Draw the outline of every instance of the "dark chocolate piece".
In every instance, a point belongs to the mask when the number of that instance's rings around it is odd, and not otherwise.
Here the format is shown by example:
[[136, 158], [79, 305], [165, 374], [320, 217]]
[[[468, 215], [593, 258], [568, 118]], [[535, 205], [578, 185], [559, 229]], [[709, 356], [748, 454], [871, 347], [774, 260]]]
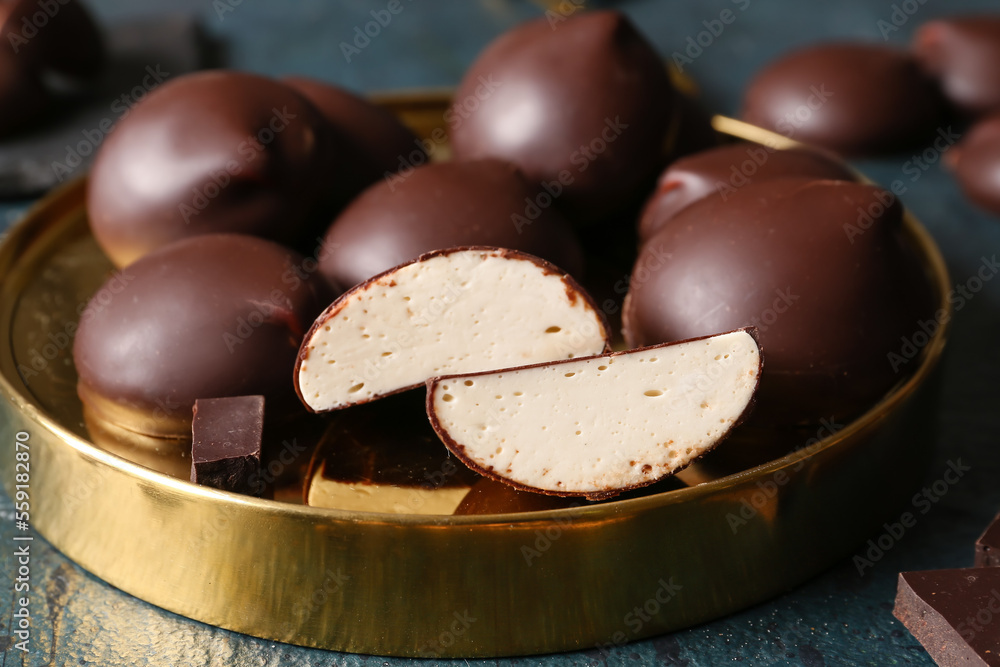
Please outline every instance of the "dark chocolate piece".
[[968, 16], [930, 21], [919, 28], [914, 38], [913, 49], [918, 59], [926, 70], [939, 81], [945, 95], [952, 104], [967, 114], [976, 115], [1000, 111], [1000, 16]]
[[724, 199], [735, 195], [746, 185], [776, 178], [793, 177], [853, 181], [855, 177], [844, 164], [821, 152], [805, 149], [779, 150], [754, 143], [739, 143], [706, 150], [674, 162], [661, 175], [656, 190], [647, 202], [640, 219], [639, 228], [640, 240], [647, 240], [668, 220], [690, 204], [715, 193]]
[[448, 452], [429, 425], [424, 408], [424, 392], [409, 392], [337, 413], [314, 455], [307, 474], [304, 492], [306, 504], [339, 509], [408, 514], [451, 514], [479, 477]]
[[649, 187], [670, 148], [666, 144], [671, 119], [676, 107], [675, 93], [659, 55], [624, 15], [616, 11], [585, 12], [553, 23], [546, 17], [515, 27], [491, 43], [470, 67], [457, 90], [449, 113], [453, 154], [459, 160], [493, 157], [517, 163], [531, 183], [549, 184], [558, 205], [571, 214], [572, 220], [595, 221], [625, 206]]
[[581, 275], [582, 251], [570, 225], [551, 204], [551, 197], [528, 184], [517, 168], [499, 160], [478, 160], [462, 163], [432, 164], [375, 184], [356, 199], [337, 218], [326, 235], [320, 265], [322, 273], [336, 284], [349, 287], [430, 251], [458, 246], [485, 245], [520, 250], [546, 259], [574, 276]]
[[130, 266], [96, 293], [82, 314], [72, 351], [79, 376], [78, 394], [95, 414], [124, 428], [149, 435], [183, 437], [190, 433], [191, 411], [196, 398], [259, 395], [266, 396], [269, 415], [282, 416], [300, 409], [290, 376], [304, 332], [333, 297], [325, 283], [297, 253], [272, 242], [244, 235], [205, 235], [177, 241], [154, 252]]
[[922, 71], [914, 57], [907, 52], [880, 45], [833, 43], [794, 51], [771, 63], [755, 76], [745, 93], [742, 115], [744, 120], [800, 141], [811, 143], [848, 155], [875, 154], [912, 147], [929, 137], [940, 124], [944, 109], [943, 99], [933, 82]]
[[975, 546], [975, 565], [978, 567], [1000, 567], [1000, 515], [998, 515], [978, 539]]
[[935, 662], [942, 667], [977, 665], [1000, 666], [1000, 568], [971, 568], [900, 573], [897, 594], [893, 613], [924, 647]]
[[411, 155], [415, 150], [426, 157], [423, 147], [415, 134], [387, 110], [349, 91], [326, 82], [300, 77], [286, 77], [281, 81], [307, 98], [342, 137], [344, 152], [340, 159], [351, 164], [341, 176], [352, 184], [344, 190], [354, 193], [375, 182], [388, 177], [415, 160]]
[[263, 484], [259, 482], [265, 399], [258, 395], [196, 400], [193, 408], [191, 474], [190, 481], [217, 489], [250, 495], [259, 495], [263, 490]]
[[952, 159], [957, 179], [964, 194], [975, 203], [995, 215], [1000, 216], [1000, 114], [995, 114], [977, 123], [954, 149]]
[[338, 173], [350, 165], [335, 166], [335, 139], [328, 124], [309, 102], [289, 87], [260, 76], [239, 72], [218, 70], [184, 75], [161, 85], [140, 101], [117, 125], [98, 151], [88, 184], [87, 203], [91, 227], [97, 241], [116, 265], [125, 266], [152, 250], [177, 239], [206, 233], [237, 232], [286, 241], [295, 237], [308, 221], [322, 212], [339, 187]]
[[629, 346], [640, 346], [707, 335], [746, 326], [757, 326], [766, 362], [755, 410], [748, 423], [765, 424], [771, 428], [849, 419], [869, 407], [916, 366], [906, 356], [913, 340], [927, 342], [927, 327], [935, 327], [934, 290], [901, 223], [902, 206], [890, 193], [873, 186], [846, 182], [778, 179], [745, 186], [739, 196], [725, 201], [715, 196], [696, 202], [672, 218], [644, 246], [634, 268], [624, 312], [624, 334]]

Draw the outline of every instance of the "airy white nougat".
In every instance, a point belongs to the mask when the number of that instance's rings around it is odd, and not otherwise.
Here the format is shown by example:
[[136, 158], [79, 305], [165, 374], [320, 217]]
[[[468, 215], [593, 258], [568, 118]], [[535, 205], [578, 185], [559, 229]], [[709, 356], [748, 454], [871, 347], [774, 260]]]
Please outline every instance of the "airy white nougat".
[[544, 261], [523, 253], [493, 247], [438, 251], [387, 272], [348, 291], [321, 314], [303, 341], [295, 374], [296, 389], [310, 411], [322, 412], [364, 402], [423, 384], [428, 378], [455, 373], [474, 372], [598, 354], [607, 349], [609, 335], [605, 321], [590, 299], [572, 279]]
[[434, 379], [428, 386], [428, 415], [445, 444], [474, 470], [514, 486], [550, 494], [607, 497], [627, 489], [645, 485], [680, 470], [715, 446], [744, 415], [756, 390], [762, 365], [760, 350], [751, 330], [739, 330], [716, 336], [569, 361]]

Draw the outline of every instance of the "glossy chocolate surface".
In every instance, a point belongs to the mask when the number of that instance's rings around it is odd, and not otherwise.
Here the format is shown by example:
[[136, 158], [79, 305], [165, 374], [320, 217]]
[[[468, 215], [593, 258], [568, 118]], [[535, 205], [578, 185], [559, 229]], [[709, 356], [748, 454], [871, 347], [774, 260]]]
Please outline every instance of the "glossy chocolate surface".
[[794, 139], [824, 147], [842, 154], [853, 155], [875, 154], [912, 147], [929, 137], [940, 124], [944, 110], [943, 100], [932, 80], [923, 73], [915, 58], [907, 52], [880, 45], [836, 43], [810, 47], [791, 52], [768, 65], [753, 78], [745, 91], [742, 114], [744, 120]]
[[899, 573], [897, 597], [893, 613], [925, 648], [937, 664], [943, 667], [962, 665], [1000, 665], [1000, 623], [996, 622], [1000, 614], [1000, 568], [970, 568]]
[[260, 474], [260, 469], [265, 403], [264, 397], [259, 395], [220, 398], [196, 399], [193, 410], [191, 468], [189, 481], [217, 489], [250, 495], [258, 495], [263, 489], [263, 484], [254, 484]]
[[88, 184], [88, 213], [95, 239], [118, 266], [124, 266], [152, 250], [180, 238], [208, 233], [237, 232], [286, 241], [294, 237], [312, 216], [318, 215], [338, 183], [333, 139], [326, 122], [309, 102], [287, 86], [254, 74], [220, 70], [196, 73], [173, 79], [151, 92], [120, 121], [98, 151]]
[[706, 198], [681, 211], [645, 244], [634, 269], [624, 314], [624, 334], [631, 347], [706, 335], [750, 325], [757, 326], [765, 364], [751, 422], [773, 428], [850, 418], [867, 408], [906, 375], [907, 360], [927, 338], [919, 322], [933, 319], [933, 291], [901, 226], [902, 206], [889, 193], [873, 186], [845, 182], [779, 179], [746, 186], [736, 198]]
[[92, 411], [124, 428], [152, 435], [185, 437], [190, 433], [191, 413], [195, 400], [202, 398], [256, 395], [266, 396], [269, 415], [281, 416], [299, 409], [292, 382], [292, 370], [303, 334], [333, 296], [317, 273], [305, 272], [302, 256], [270, 241], [240, 235], [204, 235], [176, 242], [153, 253], [125, 269], [96, 294], [82, 314], [72, 353], [79, 376], [78, 393]]
[[996, 567], [1000, 566], [1000, 515], [998, 515], [978, 539], [975, 546], [975, 565], [978, 567]]
[[287, 77], [280, 81], [301, 94], [313, 104], [339, 135], [344, 154], [338, 157], [351, 165], [341, 176], [352, 184], [344, 190], [353, 194], [367, 186], [407, 166], [414, 161], [410, 156], [415, 150], [425, 156], [422, 145], [414, 133], [387, 110], [349, 91], [329, 83], [302, 77]]
[[695, 201], [714, 194], [725, 199], [737, 195], [743, 186], [777, 178], [792, 177], [853, 181], [854, 177], [846, 166], [835, 159], [820, 152], [806, 149], [778, 150], [757, 144], [737, 143], [706, 150], [674, 162], [661, 174], [656, 190], [647, 202], [640, 219], [639, 228], [640, 240], [647, 240], [668, 220]]
[[580, 276], [583, 263], [580, 245], [569, 223], [551, 204], [551, 197], [531, 187], [515, 167], [498, 159], [434, 164], [417, 168], [388, 181], [376, 183], [352, 202], [333, 223], [325, 238], [320, 264], [322, 273], [336, 284], [349, 287], [430, 251], [460, 246], [483, 245], [520, 250], [547, 260], [574, 276]]
[[945, 95], [952, 104], [967, 114], [976, 115], [1000, 111], [1000, 15], [972, 16], [931, 21], [921, 26], [914, 37], [913, 50], [926, 71], [939, 80]]
[[959, 185], [966, 196], [978, 205], [1000, 217], [1000, 114], [995, 114], [980, 121], [970, 130], [956, 148], [953, 158], [954, 169]]
[[558, 184], [563, 190], [557, 202], [574, 220], [593, 221], [616, 211], [649, 187], [668, 150], [666, 142], [676, 96], [659, 55], [624, 15], [613, 10], [581, 13], [552, 23], [547, 17], [518, 26], [493, 41], [470, 67], [457, 90], [452, 108], [452, 149], [457, 160], [491, 157], [506, 159], [520, 166], [530, 182]]

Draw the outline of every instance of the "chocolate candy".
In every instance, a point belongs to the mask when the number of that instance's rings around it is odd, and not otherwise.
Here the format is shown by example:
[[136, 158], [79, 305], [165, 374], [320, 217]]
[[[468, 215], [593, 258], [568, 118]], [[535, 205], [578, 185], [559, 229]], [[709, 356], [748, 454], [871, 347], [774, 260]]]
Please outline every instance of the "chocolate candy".
[[551, 205], [551, 197], [529, 185], [516, 167], [498, 160], [479, 160], [462, 163], [445, 163], [428, 165], [374, 185], [359, 196], [335, 221], [325, 236], [319, 270], [336, 285], [351, 286], [430, 251], [458, 246], [487, 245], [521, 250], [548, 260], [573, 275], [579, 275], [582, 267], [582, 250], [569, 224]]
[[976, 115], [1000, 111], [1000, 17], [994, 16], [969, 16], [931, 21], [918, 28], [913, 44], [913, 50], [926, 71], [939, 80], [945, 95], [952, 104], [967, 114]]
[[975, 564], [977, 567], [1000, 566], [1000, 515], [998, 515], [979, 538], [976, 543], [975, 548]]
[[1000, 568], [970, 568], [900, 573], [893, 613], [923, 646], [938, 665], [942, 667], [973, 665], [1000, 665]]
[[392, 397], [380, 402], [356, 407], [337, 414], [315, 452], [306, 477], [305, 501], [308, 505], [348, 510], [409, 514], [451, 514], [479, 478], [449, 454], [428, 424], [423, 407], [423, 392]]
[[834, 158], [818, 151], [804, 149], [778, 150], [757, 144], [740, 143], [723, 146], [700, 152], [674, 162], [662, 173], [656, 190], [647, 202], [639, 222], [639, 238], [644, 241], [651, 237], [664, 223], [690, 204], [714, 193], [724, 199], [736, 195], [744, 185], [777, 178], [795, 176], [807, 178], [853, 181], [854, 177], [848, 168]]
[[455, 94], [451, 138], [454, 155], [459, 161], [494, 156], [519, 165], [531, 183], [547, 184], [560, 205], [577, 221], [595, 221], [625, 206], [649, 186], [670, 147], [665, 146], [671, 117], [675, 110], [675, 94], [659, 56], [624, 15], [614, 10], [583, 13], [552, 24], [547, 17], [518, 26], [493, 41], [470, 67]]
[[901, 224], [902, 206], [891, 194], [877, 187], [844, 182], [778, 179], [745, 186], [738, 197], [725, 201], [717, 197], [705, 198], [681, 211], [644, 245], [633, 271], [624, 312], [624, 334], [629, 345], [638, 346], [711, 334], [744, 326], [757, 326], [766, 363], [751, 421], [771, 429], [851, 418], [872, 405], [912, 368], [905, 356], [912, 336], [928, 337], [919, 323], [927, 321], [934, 325], [934, 291]]
[[100, 32], [86, 8], [76, 0], [63, 0], [47, 5], [36, 0], [8, 0], [0, 4], [0, 57], [16, 60], [19, 66], [37, 75], [56, 74], [70, 81], [91, 78], [100, 72], [105, 60], [105, 53]]
[[337, 181], [339, 170], [332, 165], [335, 158], [329, 126], [311, 104], [287, 86], [256, 75], [230, 71], [208, 71], [175, 78], [150, 93], [121, 120], [99, 150], [89, 179], [87, 201], [91, 228], [98, 243], [117, 266], [125, 266], [155, 248], [184, 237], [217, 232], [237, 232], [281, 240], [292, 239], [313, 215], [329, 215], [323, 204], [335, 196], [327, 191]]
[[996, 114], [976, 123], [953, 152], [952, 161], [958, 182], [965, 195], [978, 205], [1000, 217], [1000, 114]]
[[910, 147], [930, 136], [941, 121], [944, 108], [940, 93], [910, 54], [889, 47], [866, 44], [838, 44], [811, 47], [792, 52], [770, 64], [755, 76], [745, 92], [742, 114], [744, 120], [800, 141], [811, 143], [848, 155], [876, 154]]
[[423, 147], [417, 137], [390, 112], [347, 90], [325, 82], [299, 77], [288, 77], [280, 80], [301, 94], [312, 103], [339, 135], [339, 142], [342, 152], [339, 159], [351, 165], [340, 175], [350, 183], [342, 190], [353, 195], [372, 183], [390, 176], [414, 158], [409, 157], [415, 150], [426, 157]]
[[191, 466], [190, 481], [217, 489], [250, 495], [260, 495], [265, 485], [254, 480], [259, 480], [263, 430], [265, 398], [259, 395], [196, 400], [193, 409]]
[[266, 396], [269, 415], [280, 417], [298, 409], [290, 374], [303, 335], [315, 317], [334, 297], [318, 274], [303, 272], [307, 265], [298, 254], [272, 242], [241, 235], [206, 235], [178, 241], [152, 253], [122, 271], [117, 283], [99, 291], [82, 314], [72, 351], [79, 377], [78, 392], [87, 407], [99, 417], [127, 429], [154, 436], [186, 437], [190, 434], [192, 407], [198, 398], [255, 395]]

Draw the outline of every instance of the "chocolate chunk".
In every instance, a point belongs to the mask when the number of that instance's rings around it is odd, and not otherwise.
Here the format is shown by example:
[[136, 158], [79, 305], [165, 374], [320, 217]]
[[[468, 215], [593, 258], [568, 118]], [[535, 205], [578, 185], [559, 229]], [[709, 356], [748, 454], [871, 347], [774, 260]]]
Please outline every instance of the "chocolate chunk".
[[[551, 198], [529, 184], [517, 168], [499, 160], [488, 159], [457, 163], [440, 163], [417, 168], [406, 174], [377, 183], [360, 195], [336, 219], [326, 235], [319, 270], [336, 285], [352, 286], [428, 252], [457, 246], [486, 245], [520, 250], [546, 259], [572, 275], [578, 276], [582, 269], [582, 250], [570, 224], [551, 205]], [[539, 195], [547, 197], [548, 206], [538, 206]]]
[[87, 207], [92, 231], [98, 243], [115, 264], [123, 267], [156, 248], [181, 238], [207, 233], [236, 232], [283, 241], [294, 239], [313, 217], [323, 214], [328, 201], [340, 199], [338, 173], [350, 165], [335, 163], [335, 139], [328, 124], [309, 102], [289, 87], [258, 75], [219, 70], [185, 75], [166, 82], [144, 97], [115, 127], [98, 151], [88, 184]]
[[1000, 113], [979, 121], [953, 150], [952, 161], [958, 182], [964, 194], [975, 203], [995, 215], [1000, 216]]
[[974, 665], [1000, 665], [1000, 568], [971, 568], [900, 573], [898, 583], [898, 589], [893, 613], [924, 647], [937, 664], [943, 667]]
[[300, 410], [290, 377], [302, 336], [317, 315], [334, 298], [319, 275], [303, 273], [303, 258], [293, 251], [263, 239], [239, 235], [204, 235], [178, 241], [145, 256], [103, 286], [83, 311], [72, 353], [79, 376], [78, 394], [96, 415], [130, 430], [155, 436], [183, 437], [190, 433], [191, 413], [196, 398], [258, 395], [266, 395], [269, 416], [280, 417]]
[[450, 113], [452, 149], [458, 161], [491, 157], [507, 160], [519, 166], [532, 184], [548, 184], [558, 194], [552, 196], [574, 221], [596, 221], [626, 206], [649, 187], [670, 148], [666, 145], [676, 95], [659, 55], [624, 15], [614, 10], [582, 13], [553, 24], [546, 17], [515, 27], [492, 42], [470, 67], [457, 90]]
[[726, 198], [735, 195], [744, 185], [784, 177], [794, 177], [854, 181], [854, 176], [846, 166], [834, 158], [818, 151], [803, 149], [779, 150], [752, 143], [739, 143], [706, 150], [674, 162], [662, 173], [656, 190], [647, 202], [639, 223], [640, 240], [647, 240], [669, 219], [694, 202], [713, 194]]
[[265, 400], [263, 396], [241, 396], [222, 398], [196, 400], [193, 408], [191, 474], [191, 482], [231, 492], [260, 496], [265, 486], [260, 480], [260, 466]]
[[939, 81], [945, 95], [951, 103], [967, 114], [976, 115], [1000, 111], [1000, 16], [968, 16], [930, 21], [919, 28], [914, 38], [913, 49], [924, 68]]
[[998, 515], [978, 539], [975, 546], [975, 564], [977, 567], [1000, 566], [1000, 515]]
[[931, 79], [923, 73], [914, 57], [906, 52], [880, 45], [836, 43], [810, 47], [792, 52], [768, 65], [753, 78], [745, 93], [742, 115], [744, 120], [800, 141], [811, 143], [848, 155], [876, 154], [915, 146], [930, 136], [942, 120], [944, 109], [943, 99]]
[[682, 210], [646, 242], [635, 265], [624, 311], [624, 334], [631, 347], [708, 335], [745, 326], [757, 326], [766, 362], [754, 413], [749, 421], [774, 428], [850, 419], [869, 407], [895, 385], [914, 364], [906, 365], [901, 346], [917, 332], [925, 338], [920, 321], [934, 322], [934, 290], [901, 223], [902, 206], [890, 193], [873, 186], [846, 182], [779, 179], [750, 184], [730, 200], [708, 197]]
[[381, 401], [337, 413], [312, 458], [304, 491], [306, 504], [344, 510], [412, 514], [451, 514], [479, 478], [451, 455], [438, 439], [428, 423], [424, 409], [423, 392], [394, 396]]

